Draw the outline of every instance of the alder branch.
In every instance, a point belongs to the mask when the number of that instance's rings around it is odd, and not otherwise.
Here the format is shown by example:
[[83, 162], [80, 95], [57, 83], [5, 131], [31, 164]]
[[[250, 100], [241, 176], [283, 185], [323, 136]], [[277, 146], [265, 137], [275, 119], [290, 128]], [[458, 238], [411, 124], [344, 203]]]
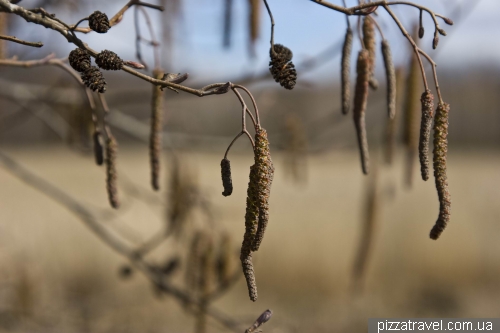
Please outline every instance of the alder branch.
[[40, 42], [32, 42], [21, 40], [17, 38], [14, 36], [6, 36], [0, 35], [0, 39], [9, 41], [24, 45], [38, 48], [43, 47], [44, 44]]

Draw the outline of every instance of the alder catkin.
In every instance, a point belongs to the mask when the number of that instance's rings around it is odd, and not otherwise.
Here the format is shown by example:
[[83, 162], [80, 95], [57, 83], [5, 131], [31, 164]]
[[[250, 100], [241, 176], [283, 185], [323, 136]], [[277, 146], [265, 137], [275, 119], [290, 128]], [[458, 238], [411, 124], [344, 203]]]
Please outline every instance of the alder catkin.
[[368, 51], [363, 49], [359, 53], [357, 64], [357, 77], [355, 94], [353, 115], [361, 158], [362, 169], [364, 174], [368, 174], [369, 170], [369, 154], [365, 120], [365, 113], [367, 105], [368, 93], [368, 82], [370, 73], [369, 70], [369, 55]]
[[[153, 85], [151, 109], [151, 127], [149, 147], [151, 174], [151, 183], [154, 190], [159, 190], [160, 188], [159, 182], [160, 174], [160, 160], [162, 145], [162, 138], [163, 122], [162, 118], [163, 114], [163, 94], [161, 89], [159, 86]], [[155, 78], [159, 79], [163, 77], [163, 72], [159, 70], [155, 70], [153, 74]]]
[[449, 221], [451, 212], [451, 198], [448, 187], [447, 173], [446, 163], [447, 159], [448, 143], [447, 139], [448, 131], [448, 121], [450, 109], [450, 105], [446, 103], [440, 103], [437, 108], [434, 123], [434, 141], [433, 158], [434, 176], [440, 204], [439, 216], [435, 224], [430, 233], [430, 238], [435, 240], [438, 239]]
[[109, 201], [111, 206], [115, 209], [119, 207], [119, 202], [117, 188], [117, 178], [116, 161], [117, 155], [118, 145], [114, 137], [109, 132], [108, 138], [106, 141], [106, 182]]
[[375, 90], [378, 88], [378, 81], [374, 78], [374, 74], [376, 58], [376, 46], [375, 25], [373, 20], [370, 16], [366, 16], [363, 21], [363, 28], [362, 26], [364, 48], [368, 51], [368, 58], [369, 84], [372, 89]]
[[430, 91], [431, 90], [426, 90], [421, 97], [422, 111], [420, 132], [419, 143], [419, 157], [421, 169], [421, 175], [423, 180], [426, 181], [429, 179], [429, 145], [434, 105], [433, 101], [434, 97]]
[[267, 138], [267, 133], [265, 129], [260, 128], [256, 131], [255, 138], [255, 148], [254, 152], [257, 177], [255, 185], [257, 194], [257, 205], [259, 210], [258, 221], [258, 226], [251, 248], [254, 252], [258, 250], [262, 241], [269, 219], [269, 199], [271, 186], [274, 174], [274, 167], [271, 159], [269, 147], [269, 142]]
[[346, 32], [343, 48], [341, 63], [342, 98], [342, 111], [343, 115], [348, 114], [350, 107], [350, 68], [352, 48], [353, 34], [352, 30], [349, 27]]
[[259, 214], [259, 208], [257, 203], [258, 199], [257, 197], [258, 193], [256, 186], [258, 180], [257, 169], [255, 165], [250, 166], [250, 178], [248, 186], [246, 203], [245, 226], [245, 230], [244, 237], [241, 249], [240, 258], [242, 265], [243, 273], [245, 277], [248, 289], [250, 299], [255, 302], [257, 298], [257, 289], [252, 261], [252, 253], [251, 248], [256, 234]]
[[101, 132], [97, 129], [94, 133], [93, 137], [94, 149], [94, 155], [96, 164], [100, 166], [101, 165], [103, 164], [104, 160], [103, 147], [101, 141]]
[[224, 196], [230, 196], [232, 193], [233, 189], [231, 173], [231, 169], [230, 162], [228, 159], [225, 158], [221, 160], [221, 174], [224, 191], [222, 194]]
[[382, 53], [386, 72], [387, 84], [387, 96], [388, 114], [391, 119], [395, 118], [396, 108], [396, 77], [394, 64], [392, 59], [392, 55], [389, 43], [388, 41], [384, 39], [381, 44], [382, 46]]

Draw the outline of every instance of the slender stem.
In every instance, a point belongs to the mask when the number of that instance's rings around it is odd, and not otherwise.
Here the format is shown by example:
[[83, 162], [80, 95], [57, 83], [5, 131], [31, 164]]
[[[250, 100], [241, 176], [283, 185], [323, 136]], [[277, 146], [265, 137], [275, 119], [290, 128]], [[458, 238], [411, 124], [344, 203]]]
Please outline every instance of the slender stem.
[[[234, 88], [241, 89], [245, 91], [246, 93], [250, 98], [252, 102], [256, 118], [256, 125], [259, 125], [260, 127], [260, 120], [259, 111], [255, 99], [251, 93], [246, 87], [236, 84], [234, 84]], [[255, 122], [254, 120], [254, 124], [255, 126]]]
[[141, 11], [145, 19], [150, 35], [152, 41], [151, 45], [153, 46], [154, 54], [154, 67], [155, 69], [159, 69], [161, 67], [160, 60], [159, 47], [159, 43], [156, 37], [154, 29], [149, 15], [146, 10], [142, 7], [138, 7]]
[[264, 3], [268, 12], [271, 22], [271, 36], [270, 40], [271, 48], [273, 56], [277, 55], [274, 49], [274, 28], [275, 24], [273, 16], [269, 6], [267, 2], [267, 0], [264, 0]]
[[17, 38], [14, 36], [8, 36], [0, 35], [0, 39], [9, 41], [24, 45], [34, 47], [39, 48], [43, 46], [43, 43], [39, 42], [32, 42], [21, 40]]
[[239, 92], [235, 89], [233, 89], [233, 91], [238, 98], [242, 106], [250, 117], [252, 121], [255, 128], [257, 128], [258, 124], [248, 108], [243, 98]]
[[224, 159], [226, 159], [230, 149], [231, 149], [232, 146], [240, 136], [244, 134], [244, 130], [242, 131], [238, 134], [233, 139], [230, 144], [227, 148], [224, 155]]
[[412, 46], [416, 56], [419, 63], [420, 68], [425, 89], [425, 90], [429, 90], [428, 83], [426, 77], [425, 71], [422, 60], [420, 56], [420, 49], [409, 34], [396, 16], [390, 8], [386, 5], [383, 5], [384, 9], [389, 13], [400, 29], [403, 34], [408, 40]]

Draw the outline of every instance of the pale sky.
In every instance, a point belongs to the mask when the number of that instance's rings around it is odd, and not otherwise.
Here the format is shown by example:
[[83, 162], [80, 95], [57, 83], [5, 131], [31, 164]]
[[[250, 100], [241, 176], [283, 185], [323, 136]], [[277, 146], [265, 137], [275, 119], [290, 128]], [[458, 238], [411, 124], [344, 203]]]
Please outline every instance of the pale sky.
[[[234, 0], [233, 33], [232, 49], [222, 50], [222, 6], [225, 0], [183, 0], [182, 18], [174, 31], [175, 43], [172, 67], [166, 70], [174, 72], [188, 71], [199, 80], [209, 80], [216, 81], [235, 77], [267, 68], [268, 59], [270, 24], [265, 7], [261, 6], [262, 14], [260, 38], [256, 45], [257, 58], [249, 58], [248, 48], [246, 0]], [[457, 4], [463, 3], [462, 17], [450, 17], [456, 22], [456, 26], [448, 26], [440, 20], [442, 26], [448, 33], [448, 37], [441, 37], [438, 54], [431, 48], [433, 29], [432, 21], [426, 15], [424, 21], [426, 35], [422, 41], [422, 48], [433, 56], [441, 67], [457, 66], [467, 68], [488, 63], [500, 68], [500, 22], [497, 17], [500, 10], [500, 0], [414, 0], [418, 3], [427, 6], [444, 15], [448, 15]], [[343, 39], [346, 25], [345, 16], [307, 0], [268, 0], [276, 20], [275, 41], [289, 47], [294, 53], [294, 62], [314, 55]], [[92, 33], [81, 38], [96, 50], [110, 49], [118, 53], [122, 58], [133, 59], [135, 54], [134, 39], [133, 14], [131, 10], [125, 16], [122, 22], [104, 35]], [[64, 56], [73, 48], [54, 32], [41, 27], [33, 27], [17, 32], [17, 36], [29, 39], [38, 38], [43, 41], [50, 40], [46, 48], [36, 53], [30, 52], [26, 57], [32, 57], [49, 53], [58, 45], [63, 45], [57, 50], [58, 56]], [[405, 54], [408, 49], [408, 42], [404, 40], [396, 25], [381, 8], [378, 19], [391, 43], [396, 63], [406, 60]], [[338, 56], [314, 72], [305, 74], [309, 79], [316, 78], [338, 77]], [[394, 10], [406, 27], [410, 28], [418, 18], [418, 9], [403, 6], [392, 6]], [[98, 1], [96, 7], [112, 16], [120, 6]], [[152, 61], [152, 52], [148, 52], [148, 47], [144, 46], [143, 51], [147, 60]], [[161, 14], [147, 8], [156, 22], [161, 18]], [[29, 7], [35, 1], [25, 0], [19, 4]], [[77, 19], [61, 13], [57, 16], [71, 20]], [[348, 5], [353, 5], [358, 1], [348, 0]], [[478, 3], [473, 10], [469, 9], [473, 3]], [[351, 23], [355, 24], [356, 18], [351, 16]], [[331, 0], [339, 5], [341, 0]], [[90, 13], [81, 13], [84, 17]]]

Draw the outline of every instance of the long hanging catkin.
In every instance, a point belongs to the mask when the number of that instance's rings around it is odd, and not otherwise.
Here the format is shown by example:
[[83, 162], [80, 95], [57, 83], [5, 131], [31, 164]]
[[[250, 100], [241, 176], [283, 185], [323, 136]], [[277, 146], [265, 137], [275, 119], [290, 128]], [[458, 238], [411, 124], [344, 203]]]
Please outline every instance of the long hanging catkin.
[[388, 41], [384, 39], [381, 44], [382, 46], [382, 53], [386, 72], [387, 86], [387, 96], [388, 114], [391, 119], [394, 119], [396, 111], [396, 79], [395, 68], [393, 63], [391, 49]]
[[434, 97], [430, 91], [431, 90], [426, 90], [421, 97], [422, 111], [420, 132], [419, 143], [419, 157], [421, 168], [421, 175], [423, 180], [426, 181], [429, 179], [429, 145], [434, 105], [433, 101]]
[[[160, 166], [161, 145], [163, 125], [162, 119], [163, 111], [163, 94], [161, 89], [159, 86], [153, 85], [152, 101], [151, 108], [151, 129], [149, 146], [151, 174], [151, 183], [154, 190], [159, 190], [160, 186], [159, 184]], [[159, 70], [155, 70], [153, 74], [155, 78], [160, 79], [163, 77], [163, 72]]]
[[342, 111], [343, 115], [348, 114], [350, 107], [350, 68], [352, 48], [353, 34], [352, 30], [349, 27], [346, 32], [345, 40], [344, 40], [341, 64], [342, 98]]
[[116, 162], [118, 146], [116, 139], [115, 139], [110, 132], [106, 141], [106, 176], [107, 174], [106, 182], [109, 201], [111, 206], [115, 209], [119, 207], [119, 202], [117, 188], [117, 177]]
[[365, 120], [365, 113], [367, 105], [368, 93], [368, 83], [370, 75], [369, 68], [369, 55], [368, 51], [364, 49], [360, 51], [357, 62], [357, 78], [354, 103], [354, 110], [353, 115], [361, 158], [362, 169], [364, 174], [369, 174], [369, 154]]
[[255, 138], [255, 164], [257, 175], [256, 192], [257, 190], [257, 204], [259, 209], [258, 222], [258, 226], [252, 245], [252, 251], [256, 252], [259, 248], [263, 238], [269, 219], [269, 199], [271, 186], [274, 174], [274, 167], [271, 158], [269, 148], [269, 142], [267, 138], [267, 133], [265, 129], [260, 128], [256, 131]]
[[220, 163], [221, 167], [221, 174], [224, 191], [222, 194], [224, 196], [229, 196], [232, 194], [233, 190], [230, 161], [226, 158], [223, 158]]
[[257, 289], [254, 272], [252, 261], [252, 246], [258, 226], [259, 208], [257, 203], [258, 199], [258, 195], [256, 185], [258, 181], [257, 169], [255, 165], [250, 166], [250, 178], [248, 186], [246, 203], [245, 226], [245, 230], [244, 237], [241, 249], [240, 258], [244, 275], [246, 280], [250, 299], [253, 301], [257, 301]]
[[434, 138], [433, 161], [435, 182], [440, 204], [439, 216], [435, 224], [430, 233], [430, 238], [436, 240], [437, 240], [449, 221], [451, 212], [451, 198], [448, 187], [446, 163], [447, 159], [448, 143], [447, 139], [448, 131], [448, 120], [450, 109], [450, 105], [446, 103], [440, 103], [437, 108], [434, 123]]
[[363, 34], [363, 43], [365, 48], [368, 52], [368, 56], [369, 86], [375, 91], [378, 87], [378, 82], [374, 76], [375, 65], [376, 59], [376, 45], [375, 28], [375, 24], [373, 20], [370, 16], [364, 17], [362, 30]]

